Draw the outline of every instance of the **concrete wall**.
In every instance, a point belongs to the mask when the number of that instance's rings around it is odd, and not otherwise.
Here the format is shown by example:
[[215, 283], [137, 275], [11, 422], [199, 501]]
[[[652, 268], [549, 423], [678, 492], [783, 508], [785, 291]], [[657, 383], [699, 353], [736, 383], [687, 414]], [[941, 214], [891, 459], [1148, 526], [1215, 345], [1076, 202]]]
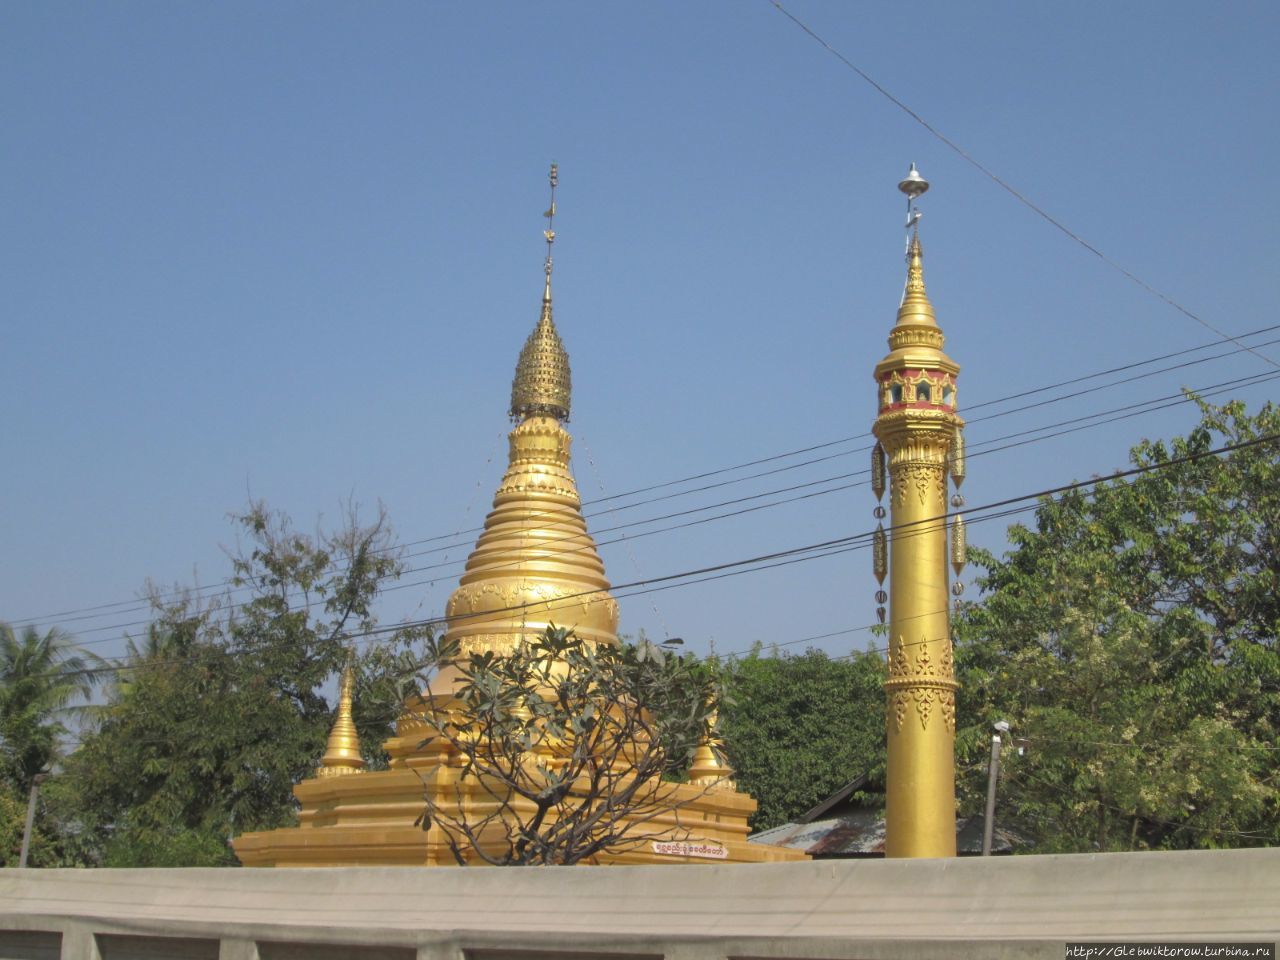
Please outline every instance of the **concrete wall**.
[[245, 960], [599, 960], [910, 960], [914, 958], [1063, 958], [1063, 942], [1078, 940], [1280, 940], [1280, 849], [912, 861], [825, 861], [788, 864], [553, 868], [350, 868], [279, 870], [0, 870], [0, 959], [127, 960], [142, 958]]

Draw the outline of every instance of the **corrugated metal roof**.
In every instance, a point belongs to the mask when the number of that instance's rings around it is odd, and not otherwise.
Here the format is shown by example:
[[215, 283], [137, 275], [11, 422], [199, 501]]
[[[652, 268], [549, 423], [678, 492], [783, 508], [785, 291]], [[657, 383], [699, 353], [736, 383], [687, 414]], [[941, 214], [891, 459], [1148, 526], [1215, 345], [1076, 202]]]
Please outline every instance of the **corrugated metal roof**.
[[[851, 810], [839, 816], [807, 823], [793, 822], [752, 835], [750, 841], [799, 849], [814, 857], [884, 856], [885, 822], [877, 810]], [[983, 822], [981, 816], [957, 820], [957, 852], [961, 855], [976, 855], [981, 853]], [[1029, 846], [1028, 840], [997, 826], [993, 834], [993, 853], [1005, 854], [1012, 853], [1015, 846]]]

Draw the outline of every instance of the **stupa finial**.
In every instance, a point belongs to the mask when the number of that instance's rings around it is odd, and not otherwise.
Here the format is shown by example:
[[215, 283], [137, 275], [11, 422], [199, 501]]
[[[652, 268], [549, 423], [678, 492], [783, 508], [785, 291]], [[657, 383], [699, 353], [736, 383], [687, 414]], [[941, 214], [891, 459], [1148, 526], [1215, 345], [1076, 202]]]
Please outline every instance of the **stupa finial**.
[[922, 215], [915, 202], [929, 189], [929, 182], [920, 175], [913, 162], [906, 177], [898, 183], [898, 189], [906, 196], [907, 212], [905, 228], [908, 232], [906, 255], [907, 275], [902, 298], [898, 313], [898, 324], [922, 324], [936, 326], [934, 311], [926, 292], [923, 269], [923, 254], [919, 236], [919, 222]]
[[555, 240], [554, 217], [556, 212], [555, 191], [558, 184], [558, 166], [553, 163], [550, 169], [550, 206], [544, 214], [548, 221], [544, 234], [548, 248], [544, 264], [545, 282], [540, 319], [522, 349], [513, 381], [510, 414], [513, 420], [521, 421], [531, 416], [550, 416], [563, 422], [569, 419], [571, 387], [569, 360], [552, 318], [551, 278], [553, 267], [552, 248]]
[[548, 222], [544, 234], [547, 245], [547, 250], [544, 265], [545, 278], [544, 299], [544, 304], [548, 310], [551, 302], [551, 277], [553, 269], [552, 249], [555, 240], [554, 219], [556, 213], [555, 192], [558, 182], [558, 165], [552, 162], [549, 173], [550, 199], [549, 208], [543, 213]]
[[335, 720], [329, 736], [325, 753], [316, 774], [321, 777], [330, 777], [361, 773], [367, 764], [361, 755], [359, 739], [352, 715], [354, 692], [354, 672], [350, 655], [342, 671]]

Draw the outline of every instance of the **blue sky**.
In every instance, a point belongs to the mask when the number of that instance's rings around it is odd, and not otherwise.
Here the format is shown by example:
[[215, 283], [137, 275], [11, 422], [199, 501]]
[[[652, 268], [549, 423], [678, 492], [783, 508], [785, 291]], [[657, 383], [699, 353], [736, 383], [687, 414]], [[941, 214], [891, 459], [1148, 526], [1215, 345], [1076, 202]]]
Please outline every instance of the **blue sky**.
[[[575, 470], [585, 498], [615, 494], [866, 432], [875, 413], [870, 370], [883, 353], [902, 284], [902, 199], [893, 186], [913, 160], [932, 182], [923, 225], [928, 287], [961, 373], [960, 404], [1008, 414], [970, 427], [972, 448], [1009, 433], [1275, 369], [1242, 353], [1019, 413], [1020, 396], [1042, 385], [1209, 342], [1214, 335], [1129, 281], [998, 188], [762, 0], [684, 4], [11, 3], [0, 7], [0, 261], [4, 475], [0, 511], [0, 618], [59, 622], [51, 613], [136, 597], [144, 581], [215, 583], [228, 574], [229, 514], [253, 495], [289, 512], [303, 528], [338, 516], [342, 498], [384, 504], [405, 541], [478, 526], [503, 467], [509, 382], [519, 347], [538, 316], [547, 163], [560, 163], [555, 316], [573, 360]], [[788, 10], [971, 154], [1125, 267], [1221, 328], [1237, 334], [1272, 325], [1277, 294], [1277, 7], [1266, 3], [875, 4], [786, 0]], [[726, 652], [858, 627], [874, 619], [869, 555], [858, 552], [623, 601], [623, 627]], [[614, 582], [633, 581], [859, 532], [871, 525], [872, 494], [863, 486], [731, 518], [608, 545], [603, 554]], [[1195, 416], [1185, 405], [972, 459], [964, 492], [974, 505], [1119, 468], [1136, 439], [1185, 431]], [[865, 469], [859, 440], [823, 449], [834, 459], [749, 481], [742, 470], [713, 477], [737, 483], [589, 520], [594, 529]], [[405, 578], [428, 582], [387, 595], [383, 619], [439, 614], [459, 572], [451, 566]], [[128, 607], [61, 623], [103, 654], [119, 653]], [[864, 630], [815, 643], [837, 654], [869, 644]], [[972, 526], [971, 541], [1001, 549], [1002, 521]], [[1229, 391], [1255, 406], [1277, 393], [1275, 381]], [[468, 542], [409, 565], [466, 559]]]

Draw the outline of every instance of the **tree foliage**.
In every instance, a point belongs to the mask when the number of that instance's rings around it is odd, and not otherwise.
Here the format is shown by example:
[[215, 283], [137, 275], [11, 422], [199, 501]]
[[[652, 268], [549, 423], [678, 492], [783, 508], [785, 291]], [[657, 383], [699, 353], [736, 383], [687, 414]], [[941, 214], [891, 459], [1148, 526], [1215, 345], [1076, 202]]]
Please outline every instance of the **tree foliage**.
[[[399, 574], [401, 564], [384, 514], [362, 526], [352, 509], [339, 531], [308, 536], [295, 530], [287, 517], [256, 503], [235, 519], [247, 542], [233, 557], [234, 588], [248, 595], [235, 602], [233, 593], [207, 601], [190, 591], [164, 597], [153, 591], [155, 618], [142, 642], [131, 642], [130, 655], [119, 666], [117, 682], [93, 732], [68, 763], [64, 813], [96, 839], [97, 857], [110, 866], [234, 863], [226, 842], [234, 833], [285, 826], [293, 818], [292, 786], [313, 772], [333, 717], [325, 690], [345, 662], [354, 639], [376, 626], [372, 604], [380, 588]], [[358, 702], [357, 725], [376, 765], [378, 746], [389, 732], [393, 706], [366, 698]], [[404, 649], [415, 641], [415, 631], [402, 631], [390, 638], [391, 648]], [[360, 666], [375, 673], [387, 656], [363, 657]]]
[[76, 710], [76, 701], [88, 699], [99, 676], [99, 661], [77, 649], [69, 635], [55, 627], [43, 633], [33, 626], [25, 626], [20, 633], [7, 624], [0, 623], [0, 780], [24, 796], [36, 774], [50, 770], [61, 754], [62, 741], [70, 732], [65, 722]]
[[[56, 770], [74, 731], [67, 722], [83, 716], [93, 688], [102, 676], [103, 661], [77, 648], [70, 635], [54, 627], [43, 633], [30, 624], [17, 632], [9, 624], [0, 624], [0, 866], [18, 864], [30, 789], [36, 775]], [[64, 832], [45, 804], [38, 805], [32, 831], [29, 863], [35, 866], [57, 866], [77, 862], [75, 837]], [[55, 782], [43, 786], [46, 797], [51, 788]]]
[[962, 783], [962, 803], [971, 811], [980, 809], [985, 767], [981, 760], [991, 722], [1003, 716], [1027, 742], [1025, 754], [1007, 754], [1000, 814], [1040, 840], [1039, 850], [1113, 850], [1255, 845], [1280, 842], [1280, 646], [1280, 443], [1261, 443], [1218, 457], [1200, 456], [1215, 448], [1280, 435], [1280, 412], [1270, 404], [1251, 417], [1239, 403], [1219, 408], [1202, 403], [1202, 422], [1186, 437], [1167, 443], [1145, 441], [1133, 449], [1134, 465], [1159, 467], [1128, 482], [1111, 482], [1040, 503], [1033, 527], [1011, 527], [1012, 550], [1003, 558], [973, 550], [985, 598], [965, 607], [956, 624], [961, 687], [960, 716], [972, 722], [959, 738], [973, 775]]
[[804, 654], [763, 656], [760, 652], [721, 664], [721, 679], [727, 695], [722, 715], [727, 752], [740, 787], [758, 800], [759, 808], [752, 822], [753, 830], [767, 829], [794, 819], [858, 775], [869, 773], [873, 782], [882, 782], [885, 757], [884, 661], [872, 652], [833, 660], [821, 651], [807, 650]]
[[[438, 828], [459, 864], [481, 861], [497, 865], [567, 865], [629, 850], [652, 838], [672, 839], [671, 825], [659, 822], [679, 805], [664, 775], [687, 766], [697, 744], [706, 733], [714, 702], [709, 675], [692, 658], [680, 657], [642, 640], [633, 646], [584, 642], [569, 630], [550, 627], [542, 635], [523, 642], [510, 652], [460, 654], [456, 643], [428, 643], [427, 670], [415, 680], [425, 692], [413, 712], [428, 732], [424, 745], [438, 760], [437, 774], [451, 767], [457, 770], [458, 788], [426, 788], [423, 828]], [[473, 788], [472, 799], [462, 802], [467, 787]]]

